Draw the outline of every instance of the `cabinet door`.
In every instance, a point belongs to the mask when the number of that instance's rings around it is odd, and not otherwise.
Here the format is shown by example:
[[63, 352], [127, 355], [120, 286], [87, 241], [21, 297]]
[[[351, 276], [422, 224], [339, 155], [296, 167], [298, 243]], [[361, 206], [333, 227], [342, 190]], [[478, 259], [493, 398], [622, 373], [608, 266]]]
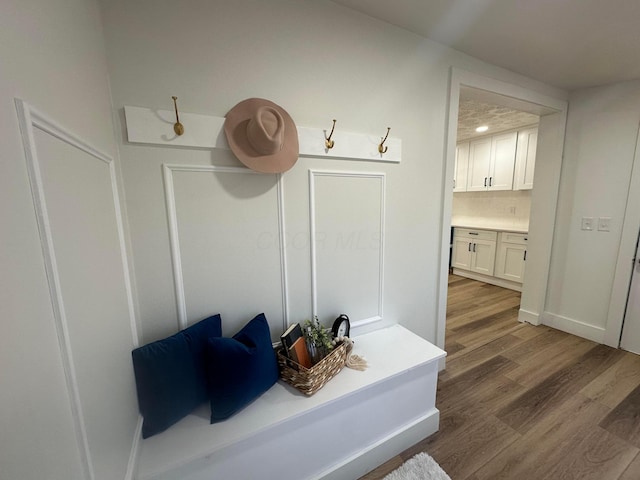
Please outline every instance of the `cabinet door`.
[[471, 270], [475, 272], [487, 275], [494, 275], [494, 267], [496, 251], [496, 242], [478, 239], [473, 242], [471, 262]]
[[533, 183], [537, 143], [538, 128], [532, 128], [519, 131], [518, 133], [515, 170], [514, 179], [514, 190], [523, 190], [532, 189]]
[[497, 135], [491, 137], [491, 158], [489, 174], [489, 190], [512, 190], [515, 161], [517, 138], [517, 131], [505, 134]]
[[453, 242], [452, 263], [452, 267], [467, 270], [471, 270], [471, 246], [472, 242], [469, 238], [459, 237], [454, 237]]
[[467, 182], [467, 191], [482, 191], [487, 190], [490, 163], [491, 159], [491, 137], [473, 141], [469, 143], [469, 156]]
[[467, 191], [467, 177], [469, 154], [469, 142], [458, 144], [456, 150], [454, 169], [454, 192], [462, 192]]
[[497, 253], [496, 268], [495, 276], [501, 278], [520, 283], [523, 282], [525, 266], [526, 245], [506, 243], [501, 243]]

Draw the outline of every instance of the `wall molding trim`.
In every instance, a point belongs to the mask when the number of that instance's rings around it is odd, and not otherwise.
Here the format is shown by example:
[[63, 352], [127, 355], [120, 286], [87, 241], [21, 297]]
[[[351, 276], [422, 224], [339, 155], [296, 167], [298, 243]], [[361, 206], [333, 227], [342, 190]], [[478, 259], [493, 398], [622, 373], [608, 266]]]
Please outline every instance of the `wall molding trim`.
[[[195, 165], [163, 164], [163, 172], [170, 241], [172, 264], [177, 308], [178, 328], [182, 330], [187, 327], [187, 311], [182, 262], [180, 246], [173, 176], [174, 172], [220, 173], [256, 175], [266, 175], [244, 167], [227, 167], [208, 165]], [[284, 204], [282, 174], [277, 174], [277, 203], [279, 239], [280, 248], [279, 253], [279, 258], [281, 270], [281, 280], [283, 320], [282, 330], [284, 331], [288, 325], [289, 312], [288, 303], [288, 293], [287, 268], [285, 245]]]
[[138, 338], [131, 281], [125, 241], [123, 222], [117, 184], [117, 180], [113, 158], [83, 140], [77, 135], [50, 119], [23, 100], [15, 98], [15, 101], [35, 211], [55, 324], [69, 398], [73, 421], [84, 477], [90, 480], [95, 478], [85, 421], [73, 355], [57, 260], [54, 247], [52, 232], [35, 138], [34, 129], [38, 129], [106, 164], [109, 172], [114, 210], [123, 270], [132, 339], [134, 345], [138, 345]]
[[134, 433], [132, 445], [125, 475], [124, 480], [135, 480], [137, 474], [137, 470], [138, 462], [140, 455], [142, 436], [143, 419], [142, 415], [139, 415]]
[[353, 178], [366, 178], [380, 180], [380, 217], [379, 221], [380, 233], [380, 244], [378, 280], [379, 295], [377, 301], [377, 314], [370, 317], [359, 319], [351, 319], [351, 328], [356, 328], [383, 320], [384, 291], [385, 231], [386, 197], [386, 173], [376, 172], [337, 171], [308, 169], [309, 183], [310, 233], [311, 280], [312, 316], [318, 315], [318, 281], [317, 276], [318, 268], [317, 264], [316, 195], [315, 182], [318, 177]]
[[[124, 106], [124, 112], [126, 119], [127, 140], [132, 143], [180, 147], [230, 150], [224, 132], [224, 118], [211, 115], [180, 112], [181, 123], [185, 126], [185, 133], [178, 137], [174, 132], [175, 114], [174, 110], [161, 110], [142, 107]], [[385, 134], [384, 130], [373, 135], [340, 131], [339, 125], [332, 137], [336, 144], [331, 150], [325, 147], [325, 136], [328, 132], [320, 128], [302, 127], [298, 125], [299, 155], [316, 158], [350, 159], [379, 162], [400, 163], [402, 154], [402, 140], [394, 137], [387, 138], [384, 144], [389, 150], [381, 154], [377, 148]]]

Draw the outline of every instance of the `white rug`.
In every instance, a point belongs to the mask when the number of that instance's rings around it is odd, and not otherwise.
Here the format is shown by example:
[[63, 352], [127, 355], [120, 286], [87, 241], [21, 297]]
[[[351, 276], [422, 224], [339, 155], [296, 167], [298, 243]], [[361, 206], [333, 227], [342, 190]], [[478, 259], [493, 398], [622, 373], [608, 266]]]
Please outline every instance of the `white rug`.
[[404, 463], [397, 469], [385, 476], [383, 480], [451, 480], [450, 478], [432, 457], [425, 453], [419, 453]]

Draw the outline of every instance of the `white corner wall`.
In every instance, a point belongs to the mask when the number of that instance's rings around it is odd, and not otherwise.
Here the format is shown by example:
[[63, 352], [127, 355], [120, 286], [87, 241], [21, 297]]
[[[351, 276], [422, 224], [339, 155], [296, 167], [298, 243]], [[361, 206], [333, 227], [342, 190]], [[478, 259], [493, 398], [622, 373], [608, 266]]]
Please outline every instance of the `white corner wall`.
[[[113, 187], [118, 181], [116, 152], [103, 38], [97, 3], [91, 0], [49, 1], [5, 0], [0, 5], [0, 123], [2, 130], [0, 173], [0, 271], [2, 287], [0, 291], [0, 432], [0, 475], [2, 479], [100, 480], [125, 478], [138, 417], [130, 355], [136, 332], [132, 328], [131, 291], [127, 292], [126, 271], [121, 248], [125, 233], [118, 221], [118, 206]], [[24, 123], [20, 126], [15, 97], [25, 100]], [[28, 176], [28, 168], [40, 168], [40, 187]], [[89, 143], [106, 156], [101, 160], [83, 147]], [[29, 136], [29, 147], [23, 146], [23, 135]], [[53, 120], [51, 124], [35, 111]]]
[[[626, 295], [616, 295], [616, 304], [610, 306], [622, 233], [640, 118], [640, 82], [635, 81], [608, 86], [581, 90], [571, 93], [565, 144], [565, 154], [562, 171], [546, 308], [542, 323], [600, 342], [604, 341], [616, 347], [619, 333]], [[611, 232], [605, 232], [596, 230], [598, 217], [611, 217]], [[594, 231], [581, 230], [581, 217], [594, 217]], [[608, 326], [616, 329], [606, 336]], [[625, 253], [629, 258], [633, 258], [633, 251], [629, 251]], [[608, 320], [610, 308], [614, 318]], [[632, 240], [624, 245], [636, 245]]]

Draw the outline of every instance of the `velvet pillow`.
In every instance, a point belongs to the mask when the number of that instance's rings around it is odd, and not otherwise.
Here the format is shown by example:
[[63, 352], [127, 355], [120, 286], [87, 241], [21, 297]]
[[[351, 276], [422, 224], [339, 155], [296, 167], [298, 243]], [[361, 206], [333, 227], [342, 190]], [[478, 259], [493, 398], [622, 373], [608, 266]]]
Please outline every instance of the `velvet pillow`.
[[276, 357], [272, 346], [269, 328], [265, 314], [259, 314], [239, 331], [233, 338], [209, 338], [207, 345], [207, 373], [211, 403], [211, 423], [215, 423], [226, 419], [242, 409], [270, 388], [277, 380], [279, 375]]
[[205, 355], [206, 343], [209, 337], [221, 337], [221, 315], [214, 315], [195, 324], [167, 338], [147, 344], [132, 351], [132, 355], [140, 413], [144, 416], [142, 431], [143, 438], [147, 438], [166, 429], [188, 414], [196, 407], [208, 398], [205, 369]]

